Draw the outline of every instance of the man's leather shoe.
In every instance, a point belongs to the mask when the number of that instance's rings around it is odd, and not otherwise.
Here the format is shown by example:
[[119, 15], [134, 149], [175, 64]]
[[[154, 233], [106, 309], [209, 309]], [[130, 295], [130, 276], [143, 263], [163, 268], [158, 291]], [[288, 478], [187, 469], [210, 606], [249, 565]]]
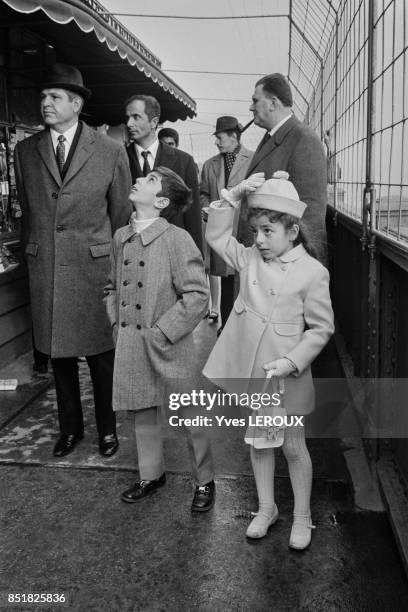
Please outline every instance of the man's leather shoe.
[[215, 485], [214, 481], [212, 481], [203, 486], [196, 486], [193, 500], [191, 508], [192, 511], [203, 512], [210, 510], [214, 506], [215, 498]]
[[150, 480], [142, 480], [137, 482], [130, 488], [122, 493], [121, 497], [122, 501], [126, 502], [131, 503], [135, 502], [147, 496], [165, 484], [166, 480], [166, 476], [164, 472], [158, 479]]
[[63, 457], [67, 455], [73, 451], [76, 445], [79, 441], [83, 439], [83, 434], [69, 434], [71, 435], [62, 434], [55, 445], [53, 452], [53, 456], [58, 457]]
[[109, 457], [113, 456], [119, 448], [119, 443], [116, 434], [107, 434], [99, 439], [99, 447], [101, 456]]

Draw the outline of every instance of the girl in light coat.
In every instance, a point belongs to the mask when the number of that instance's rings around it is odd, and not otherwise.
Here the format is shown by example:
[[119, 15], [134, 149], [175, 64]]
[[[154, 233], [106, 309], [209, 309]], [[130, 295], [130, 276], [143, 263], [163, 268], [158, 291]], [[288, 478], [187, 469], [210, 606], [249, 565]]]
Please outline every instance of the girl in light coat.
[[[299, 197], [286, 172], [277, 172], [272, 179], [264, 182], [263, 173], [254, 175], [228, 192], [224, 191], [222, 201], [211, 204], [206, 233], [206, 238], [211, 247], [240, 274], [240, 292], [228, 321], [203, 370], [204, 375], [229, 392], [253, 391], [255, 379], [263, 379], [266, 371], [274, 377], [285, 378], [285, 407], [288, 415], [306, 415], [314, 409], [314, 391], [310, 365], [328, 341], [334, 330], [328, 271], [313, 255], [312, 248], [308, 245], [300, 220], [306, 207]], [[312, 468], [310, 456], [306, 446], [304, 427], [292, 426], [286, 428], [283, 449], [287, 461], [294, 494], [294, 518], [289, 544], [292, 548], [303, 549], [309, 545], [311, 538], [310, 500], [312, 480]], [[279, 516], [274, 499], [274, 449], [251, 447], [251, 460], [258, 492], [259, 510], [246, 531], [249, 538], [262, 538]], [[255, 236], [254, 246], [246, 248], [232, 237], [234, 210], [239, 199], [248, 193], [248, 221]]]

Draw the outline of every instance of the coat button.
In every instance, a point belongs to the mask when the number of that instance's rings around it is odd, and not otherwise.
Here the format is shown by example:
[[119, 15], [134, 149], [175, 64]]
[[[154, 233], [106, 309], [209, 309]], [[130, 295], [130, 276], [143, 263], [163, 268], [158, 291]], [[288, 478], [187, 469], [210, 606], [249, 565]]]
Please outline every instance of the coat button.
[[141, 309], [141, 305], [140, 304], [136, 304], [136, 309], [140, 310]]
[[140, 324], [137, 324], [136, 327], [138, 330], [141, 330], [142, 328]]
[[124, 327], [128, 326], [127, 325], [127, 323], [125, 322], [121, 322], [121, 326]]
[[58, 193], [56, 192], [54, 192], [51, 194], [53, 199], [58, 199]]
[[64, 231], [64, 227], [63, 225], [59, 225], [56, 227], [56, 231], [59, 233], [63, 232]]
[[143, 283], [140, 281], [137, 283], [139, 288], [142, 288], [143, 287]]
[[142, 268], [145, 264], [145, 262], [144, 261], [140, 261], [139, 264]]
[[288, 268], [287, 267], [286, 265], [282, 265], [281, 268], [282, 271], [284, 271]]
[[128, 286], [130, 283], [130, 281], [126, 280], [124, 281], [123, 282], [123, 286]]
[[126, 259], [125, 258], [124, 263], [125, 266], [129, 265], [130, 261], [131, 260]]

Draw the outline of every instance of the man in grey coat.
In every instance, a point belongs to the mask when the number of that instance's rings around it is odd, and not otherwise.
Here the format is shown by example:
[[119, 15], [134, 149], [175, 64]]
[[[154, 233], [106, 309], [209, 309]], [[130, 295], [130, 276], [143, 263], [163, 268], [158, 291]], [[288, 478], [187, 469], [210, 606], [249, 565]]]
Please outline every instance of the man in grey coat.
[[[219, 154], [212, 157], [204, 163], [202, 171], [200, 189], [200, 198], [202, 207], [208, 207], [212, 201], [221, 199], [221, 190], [225, 188], [230, 189], [242, 181], [246, 175], [253, 153], [241, 144], [241, 137], [242, 127], [234, 116], [222, 116], [217, 119], [214, 135]], [[220, 306], [222, 326], [224, 326], [232, 309], [234, 294], [234, 281], [235, 271], [229, 266], [207, 245], [206, 262], [210, 276], [221, 277], [221, 295]], [[238, 210], [234, 222], [233, 235], [236, 236], [239, 216]], [[216, 313], [217, 304], [213, 304], [212, 310]], [[212, 290], [213, 284], [210, 277], [210, 286]]]
[[[293, 115], [292, 111], [293, 99], [289, 83], [282, 74], [274, 73], [260, 79], [256, 84], [250, 108], [254, 116], [254, 124], [267, 130], [264, 137], [257, 148], [247, 171], [247, 177], [254, 173], [265, 172], [265, 179], [269, 179], [278, 169], [289, 172], [289, 179], [294, 185], [301, 200], [308, 205], [303, 220], [321, 260], [325, 262], [327, 241], [325, 223], [327, 203], [327, 163], [323, 146], [317, 134]], [[238, 238], [248, 246], [252, 244], [252, 236], [246, 226], [246, 202], [242, 202]]]
[[109, 257], [113, 232], [128, 222], [131, 211], [127, 198], [131, 181], [125, 150], [121, 144], [93, 130], [79, 120], [83, 102], [92, 94], [83, 84], [81, 73], [71, 65], [55, 64], [41, 90], [41, 112], [47, 129], [19, 143], [15, 150], [16, 179], [23, 212], [22, 242], [28, 266], [35, 347], [51, 357], [55, 379], [60, 429], [61, 434], [54, 448], [54, 456], [61, 457], [71, 452], [82, 437], [84, 428], [79, 385], [77, 355], [85, 355], [89, 366], [94, 390], [95, 411], [101, 455], [112, 456], [118, 447], [115, 418], [112, 408], [112, 383], [114, 354], [111, 329], [103, 303], [103, 290], [109, 271]]

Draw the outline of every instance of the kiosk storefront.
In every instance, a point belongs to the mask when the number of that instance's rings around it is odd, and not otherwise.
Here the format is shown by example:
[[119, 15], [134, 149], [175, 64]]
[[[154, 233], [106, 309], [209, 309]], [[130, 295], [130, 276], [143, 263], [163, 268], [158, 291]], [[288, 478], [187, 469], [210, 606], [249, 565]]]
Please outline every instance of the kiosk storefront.
[[[195, 102], [179, 87], [161, 71], [161, 62], [140, 40], [113, 17], [105, 14], [105, 8], [95, 0], [0, 0], [0, 245], [5, 245], [13, 255], [20, 259], [19, 238], [21, 211], [16, 192], [13, 162], [13, 151], [17, 142], [42, 128], [39, 110], [39, 93], [38, 88], [48, 67], [55, 62], [68, 63], [79, 68], [86, 84], [92, 91], [92, 98], [86, 105], [82, 117], [85, 122], [93, 126], [120, 124], [123, 120], [123, 101], [135, 92], [153, 95], [160, 101], [162, 109], [161, 122], [194, 117], [196, 107]], [[27, 283], [23, 264], [14, 270], [0, 272], [0, 367], [31, 346], [31, 323]]]

